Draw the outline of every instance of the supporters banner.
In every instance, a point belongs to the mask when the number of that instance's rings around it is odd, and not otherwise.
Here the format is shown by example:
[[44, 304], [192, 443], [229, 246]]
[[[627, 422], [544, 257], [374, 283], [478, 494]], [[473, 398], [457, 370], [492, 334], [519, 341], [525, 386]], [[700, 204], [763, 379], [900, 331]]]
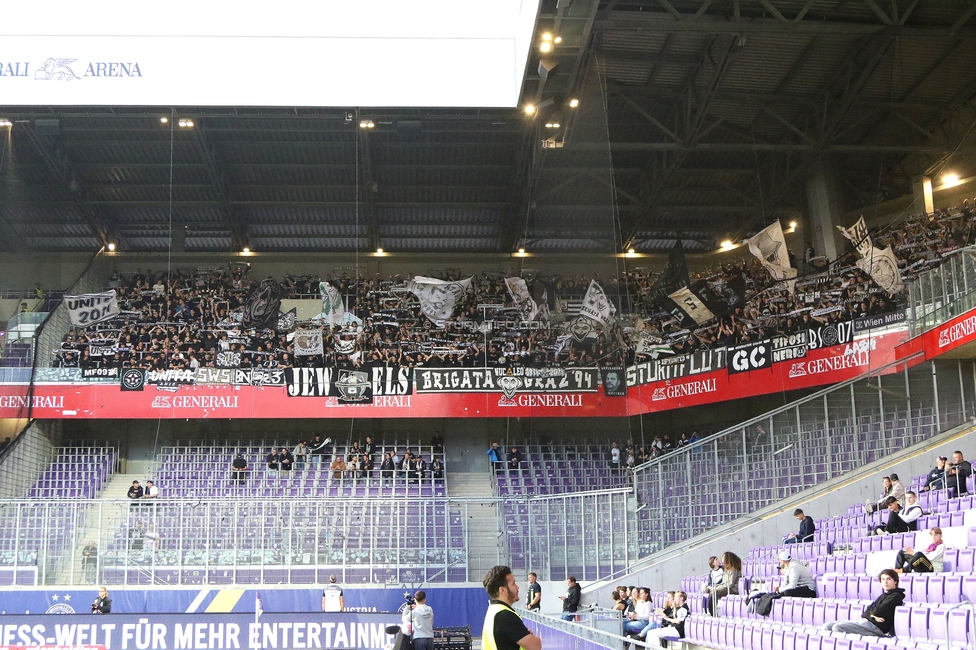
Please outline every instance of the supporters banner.
[[322, 312], [315, 318], [326, 321], [331, 325], [335, 325], [341, 322], [346, 313], [342, 297], [337, 288], [330, 284], [324, 281], [319, 283], [319, 289], [322, 300]]
[[668, 263], [661, 273], [651, 290], [649, 297], [651, 301], [660, 301], [681, 288], [689, 285], [688, 269], [682, 241], [678, 239], [669, 254]]
[[235, 368], [198, 368], [195, 372], [195, 380], [197, 384], [218, 384], [264, 386], [285, 386], [284, 369], [275, 369], [253, 368], [249, 369]]
[[728, 361], [727, 372], [731, 375], [771, 367], [773, 362], [772, 357], [772, 343], [770, 339], [749, 343], [728, 348], [726, 353]]
[[674, 351], [670, 346], [666, 344], [658, 337], [654, 336], [648, 331], [644, 330], [632, 332], [630, 338], [630, 343], [636, 355], [657, 357], [663, 354], [673, 355]]
[[102, 293], [86, 294], [71, 296], [64, 296], [64, 304], [68, 312], [72, 325], [78, 327], [85, 327], [114, 318], [120, 312], [115, 289]]
[[522, 278], [512, 277], [505, 279], [506, 286], [511, 297], [522, 320], [529, 321], [535, 321], [539, 314], [539, 307], [530, 294], [525, 281]]
[[595, 280], [591, 280], [590, 284], [584, 298], [579, 310], [580, 315], [607, 326], [612, 322], [617, 309], [612, 303], [602, 288]]
[[870, 275], [878, 285], [891, 294], [898, 293], [904, 289], [896, 258], [890, 246], [883, 250], [874, 248], [856, 262], [857, 266]]
[[868, 256], [873, 249], [873, 245], [869, 235], [863, 215], [854, 225], [849, 228], [845, 228], [839, 225], [837, 227], [844, 237], [851, 241], [855, 249], [863, 256]]
[[225, 351], [219, 351], [216, 355], [216, 366], [219, 368], [236, 368], [240, 366], [242, 354], [238, 351], [223, 350]]
[[416, 296], [420, 303], [422, 313], [430, 320], [439, 326], [453, 315], [454, 310], [458, 304], [462, 303], [466, 294], [471, 288], [472, 278], [459, 281], [445, 281], [434, 278], [419, 276], [407, 282], [407, 289]]
[[796, 277], [796, 269], [791, 267], [786, 241], [780, 222], [778, 220], [753, 237], [746, 240], [749, 250], [763, 265], [767, 269], [774, 280], [788, 280]]
[[289, 337], [292, 337], [294, 353], [297, 356], [305, 356], [322, 355], [324, 352], [322, 330], [299, 330], [292, 333]]
[[173, 369], [169, 370], [150, 370], [146, 372], [146, 384], [155, 385], [159, 387], [168, 386], [192, 385], [195, 381], [194, 372], [190, 370], [182, 370]]
[[854, 320], [854, 331], [857, 333], [879, 327], [884, 327], [902, 323], [907, 320], [907, 315], [905, 311], [898, 311], [880, 315], [863, 317]]
[[853, 340], [855, 332], [853, 322], [849, 321], [844, 321], [805, 330], [807, 341], [807, 347], [812, 350], [824, 347], [828, 347], [840, 344], [848, 344]]
[[684, 287], [668, 295], [668, 296], [680, 309], [700, 325], [714, 318], [714, 315], [702, 301], [688, 287]]
[[370, 402], [374, 396], [407, 396], [413, 394], [413, 369], [390, 366], [375, 366], [353, 371], [333, 368], [292, 368], [284, 370], [284, 380], [289, 397], [335, 397], [342, 403], [355, 403]]
[[601, 369], [602, 383], [605, 395], [613, 397], [626, 397], [628, 393], [626, 379], [626, 370], [622, 367], [607, 367]]
[[277, 281], [270, 277], [261, 281], [259, 285], [253, 289], [246, 299], [242, 311], [241, 325], [247, 329], [273, 328], [277, 323], [277, 319], [281, 304], [282, 290]]
[[[650, 361], [627, 368], [628, 398], [609, 397], [598, 389], [599, 377], [595, 369], [525, 369], [522, 375], [506, 375], [503, 369], [418, 369], [370, 367], [371, 403], [341, 402], [336, 369], [286, 369], [286, 387], [218, 384], [173, 385], [170, 395], [153, 390], [122, 392], [114, 384], [94, 383], [34, 384], [32, 394], [28, 384], [0, 384], [0, 418], [25, 417], [29, 405], [33, 417], [49, 419], [266, 418], [452, 418], [489, 417], [621, 417], [830, 384], [856, 377], [894, 361], [894, 349], [906, 339], [907, 333], [902, 330], [852, 340], [849, 344], [808, 349], [804, 358], [775, 364], [762, 381], [743, 381], [727, 373], [724, 349]], [[970, 314], [951, 325], [927, 333], [935, 350], [947, 350], [976, 338], [976, 316]], [[939, 337], [946, 339], [946, 346], [938, 347]]]
[[99, 379], [113, 379], [117, 380], [119, 377], [120, 371], [118, 367], [103, 367], [101, 368], [86, 368], [82, 369], [82, 378], [86, 380]]
[[594, 368], [571, 368], [567, 369], [555, 368], [518, 368], [509, 370], [502, 368], [479, 368], [435, 369], [417, 368], [416, 373], [416, 389], [418, 393], [433, 392], [504, 392], [509, 398], [517, 392], [595, 392], [599, 383], [599, 370]]

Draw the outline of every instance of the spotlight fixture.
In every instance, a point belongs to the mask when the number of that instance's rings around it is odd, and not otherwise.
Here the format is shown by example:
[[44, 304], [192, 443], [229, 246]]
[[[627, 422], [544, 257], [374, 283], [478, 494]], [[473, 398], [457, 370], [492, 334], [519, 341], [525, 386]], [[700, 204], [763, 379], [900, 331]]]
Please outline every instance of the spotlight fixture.
[[579, 100], [575, 98], [569, 100], [569, 107], [574, 108], [578, 107], [579, 103]]
[[160, 123], [165, 124], [166, 124], [169, 122], [168, 117], [167, 117], [164, 116], [159, 118]]
[[376, 251], [377, 254], [380, 255], [384, 254], [384, 249], [382, 248], [377, 248]]
[[242, 248], [242, 252], [246, 254], [251, 252], [249, 247], [246, 247], [246, 246]]
[[730, 240], [729, 241], [728, 239], [721, 242], [721, 250], [725, 251], [733, 249], [735, 247], [734, 243]]
[[557, 44], [561, 43], [562, 39], [560, 36], [556, 36], [553, 40], [554, 43]]
[[520, 248], [519, 247], [518, 252], [520, 255], [524, 255], [525, 254], [525, 250], [524, 248]]
[[10, 127], [12, 126], [12, 122], [10, 120], [6, 119], [0, 119], [0, 127]]
[[951, 173], [943, 175], [942, 179], [943, 183], [943, 187], [952, 187], [960, 184], [960, 180], [958, 174]]
[[629, 248], [627, 252], [628, 254], [633, 255], [636, 253], [635, 249], [633, 248]]
[[194, 124], [193, 120], [188, 118], [182, 118], [178, 120], [178, 126], [182, 128], [193, 128]]
[[533, 104], [529, 104], [524, 107], [524, 112], [528, 115], [532, 115], [536, 112], [536, 108]]
[[366, 129], [370, 129], [375, 127], [374, 121], [370, 120], [362, 120], [360, 123], [360, 128]]
[[551, 122], [545, 124], [546, 128], [550, 128], [554, 129], [559, 128], [561, 126], [559, 122]]
[[789, 223], [789, 227], [795, 229], [797, 226], [797, 221], [790, 221]]
[[549, 53], [552, 49], [552, 44], [547, 41], [543, 41], [539, 46], [539, 50], [543, 53]]
[[542, 34], [541, 39], [545, 42], [552, 41], [553, 38], [551, 33], [547, 32]]
[[116, 250], [116, 245], [117, 244], [109, 242], [107, 246], [108, 251], [112, 252]]

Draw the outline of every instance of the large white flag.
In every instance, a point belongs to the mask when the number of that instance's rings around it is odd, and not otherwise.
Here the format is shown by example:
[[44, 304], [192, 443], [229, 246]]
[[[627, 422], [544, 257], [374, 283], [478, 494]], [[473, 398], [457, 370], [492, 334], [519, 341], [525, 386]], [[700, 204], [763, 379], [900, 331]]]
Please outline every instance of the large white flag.
[[107, 292], [69, 296], [64, 296], [64, 302], [69, 314], [72, 325], [84, 327], [110, 319], [118, 315], [120, 311], [117, 301], [116, 293], [114, 289]]
[[406, 283], [407, 288], [419, 299], [421, 310], [428, 319], [435, 322], [447, 320], [451, 317], [456, 306], [463, 301], [464, 296], [469, 290], [472, 282], [471, 278], [459, 281], [445, 281], [428, 277], [418, 276]]
[[855, 262], [857, 266], [870, 275], [879, 286], [892, 294], [899, 292], [904, 289], [896, 258], [890, 246], [885, 249], [877, 249], [872, 246], [870, 251], [863, 257]]
[[750, 253], [757, 257], [775, 280], [787, 280], [796, 277], [797, 273], [791, 266], [784, 234], [780, 223], [778, 220], [747, 241]]
[[606, 326], [611, 323], [616, 312], [616, 309], [602, 288], [595, 280], [591, 280], [590, 284], [579, 310], [580, 315], [584, 316], [600, 323]]
[[863, 256], [867, 256], [871, 254], [873, 249], [873, 244], [869, 235], [863, 215], [855, 224], [849, 228], [845, 228], [841, 226], [837, 226], [838, 230], [848, 239], [853, 243], [856, 250]]
[[702, 301], [687, 287], [684, 287], [668, 295], [674, 303], [699, 324], [702, 324], [714, 318], [714, 315]]
[[315, 318], [328, 321], [330, 325], [335, 325], [342, 321], [345, 314], [345, 309], [342, 297], [337, 288], [326, 282], [319, 282], [319, 288], [322, 299], [322, 312]]
[[505, 279], [507, 289], [513, 300], [520, 316], [523, 321], [535, 321], [539, 314], [539, 309], [537, 304], [533, 299], [529, 292], [525, 281], [522, 278], [512, 277]]

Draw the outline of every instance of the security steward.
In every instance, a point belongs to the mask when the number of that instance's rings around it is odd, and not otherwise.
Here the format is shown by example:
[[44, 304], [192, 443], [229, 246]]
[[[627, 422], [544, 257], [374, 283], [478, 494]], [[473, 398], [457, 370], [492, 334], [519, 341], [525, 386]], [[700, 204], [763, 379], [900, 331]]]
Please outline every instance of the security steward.
[[483, 583], [491, 600], [485, 618], [482, 635], [482, 646], [484, 650], [542, 650], [541, 639], [528, 630], [517, 613], [513, 610], [512, 605], [519, 600], [518, 586], [511, 570], [508, 566], [495, 566], [486, 574]]

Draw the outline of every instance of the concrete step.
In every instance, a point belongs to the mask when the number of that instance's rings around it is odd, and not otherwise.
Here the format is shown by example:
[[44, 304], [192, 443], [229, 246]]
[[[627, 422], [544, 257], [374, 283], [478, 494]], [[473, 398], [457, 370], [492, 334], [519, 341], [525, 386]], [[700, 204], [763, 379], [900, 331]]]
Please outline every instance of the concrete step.
[[448, 473], [447, 480], [448, 495], [456, 497], [478, 497], [491, 498], [493, 495], [492, 489], [491, 476], [487, 470], [483, 472], [469, 473]]

